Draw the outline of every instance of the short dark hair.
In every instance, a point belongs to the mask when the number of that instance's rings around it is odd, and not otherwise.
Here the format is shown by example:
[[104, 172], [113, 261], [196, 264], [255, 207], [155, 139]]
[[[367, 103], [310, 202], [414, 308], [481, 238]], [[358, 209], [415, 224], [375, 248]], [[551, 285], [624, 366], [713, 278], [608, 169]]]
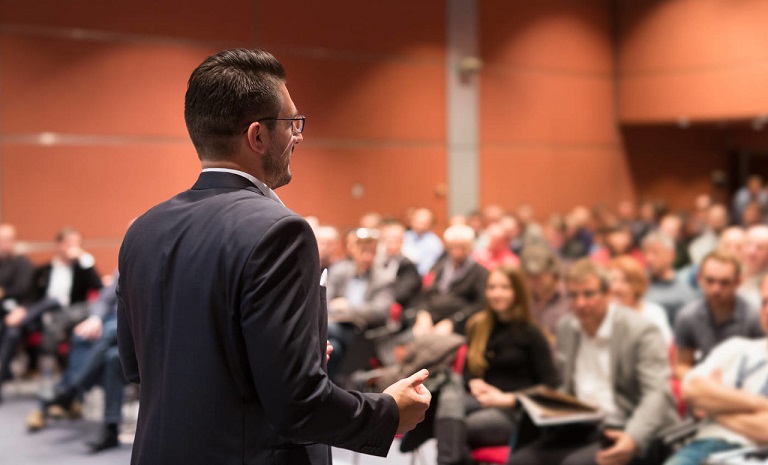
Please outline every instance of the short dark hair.
[[187, 128], [200, 159], [223, 159], [236, 151], [236, 137], [246, 129], [248, 124], [260, 118], [277, 117], [282, 104], [282, 99], [277, 86], [286, 80], [286, 75], [282, 66], [274, 56], [268, 52], [256, 49], [229, 49], [208, 57], [194, 70], [190, 77], [186, 94], [184, 115]]
[[66, 238], [71, 235], [75, 235], [75, 234], [79, 235], [81, 233], [73, 226], [64, 226], [55, 234], [55, 241], [60, 244]]

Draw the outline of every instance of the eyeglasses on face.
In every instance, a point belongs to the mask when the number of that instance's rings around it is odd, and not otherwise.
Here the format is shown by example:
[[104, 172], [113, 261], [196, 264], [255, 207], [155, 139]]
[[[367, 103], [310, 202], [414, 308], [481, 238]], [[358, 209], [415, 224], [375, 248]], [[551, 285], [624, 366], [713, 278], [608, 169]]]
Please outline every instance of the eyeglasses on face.
[[705, 284], [711, 286], [717, 284], [723, 287], [729, 287], [735, 285], [736, 281], [732, 279], [718, 279], [713, 277], [707, 276], [702, 276], [703, 280]]
[[603, 293], [599, 290], [595, 289], [595, 290], [588, 289], [580, 292], [574, 291], [569, 291], [566, 295], [568, 299], [573, 301], [577, 300], [580, 296], [588, 300], [589, 300]]
[[261, 118], [255, 121], [260, 122], [265, 120], [284, 121], [291, 121], [292, 125], [293, 135], [297, 135], [303, 133], [304, 128], [305, 124], [306, 116], [302, 115], [298, 115], [290, 118], [285, 118], [269, 117]]

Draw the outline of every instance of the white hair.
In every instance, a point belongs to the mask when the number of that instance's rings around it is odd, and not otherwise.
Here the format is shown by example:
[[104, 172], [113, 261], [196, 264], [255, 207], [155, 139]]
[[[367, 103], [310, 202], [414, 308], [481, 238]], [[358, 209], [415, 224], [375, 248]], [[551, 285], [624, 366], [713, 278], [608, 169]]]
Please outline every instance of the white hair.
[[475, 233], [472, 227], [462, 224], [458, 224], [448, 227], [443, 234], [443, 239], [447, 242], [453, 242], [457, 241], [471, 243], [475, 240]]

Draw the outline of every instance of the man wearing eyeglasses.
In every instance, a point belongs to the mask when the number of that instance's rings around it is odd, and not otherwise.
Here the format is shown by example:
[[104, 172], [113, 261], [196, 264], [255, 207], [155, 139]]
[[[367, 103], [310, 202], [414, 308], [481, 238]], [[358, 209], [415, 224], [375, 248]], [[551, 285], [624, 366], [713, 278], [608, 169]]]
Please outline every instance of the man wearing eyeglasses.
[[692, 302], [683, 307], [678, 314], [674, 327], [674, 337], [676, 348], [676, 357], [673, 374], [681, 381], [695, 364], [704, 358], [716, 345], [733, 336], [740, 336], [749, 338], [762, 337], [763, 331], [760, 325], [757, 310], [750, 305], [736, 293], [740, 282], [740, 264], [737, 258], [722, 251], [714, 251], [705, 256], [701, 264], [697, 278], [703, 297]]
[[327, 378], [327, 316], [316, 242], [308, 222], [284, 206], [273, 190], [291, 181], [290, 160], [296, 145], [302, 141], [305, 117], [299, 114], [286, 87], [283, 67], [271, 54], [258, 50], [226, 50], [207, 58], [190, 76], [185, 102], [185, 122], [204, 170], [192, 188], [158, 205], [137, 219], [126, 234], [119, 256], [118, 307], [118, 345], [123, 368], [128, 380], [141, 385], [139, 420], [132, 454], [133, 465], [330, 464], [330, 445], [381, 456], [386, 455], [395, 434], [410, 430], [423, 419], [431, 396], [421, 384], [429, 374], [424, 370], [391, 386], [381, 394], [363, 394], [340, 389]]
[[[667, 354], [661, 333], [655, 324], [638, 313], [610, 301], [608, 275], [599, 265], [588, 259], [581, 259], [570, 266], [565, 278], [570, 313], [559, 320], [556, 341], [557, 357], [562, 363], [562, 389], [582, 401], [600, 408], [605, 416], [603, 425], [592, 423], [573, 423], [542, 427], [531, 443], [516, 444], [517, 450], [509, 458], [508, 465], [622, 465], [648, 464], [648, 447], [656, 431], [663, 426], [674, 424], [678, 420], [668, 385], [669, 369]], [[522, 430], [518, 433], [520, 439], [532, 437]]]

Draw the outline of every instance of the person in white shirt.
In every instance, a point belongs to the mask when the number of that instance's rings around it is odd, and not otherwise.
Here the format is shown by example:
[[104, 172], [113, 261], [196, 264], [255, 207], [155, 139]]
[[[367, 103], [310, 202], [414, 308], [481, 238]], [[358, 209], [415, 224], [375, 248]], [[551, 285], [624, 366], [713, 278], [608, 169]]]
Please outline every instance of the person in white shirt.
[[651, 440], [660, 427], [673, 424], [678, 420], [669, 388], [670, 366], [660, 332], [655, 325], [635, 312], [610, 302], [608, 275], [600, 266], [588, 259], [581, 259], [570, 266], [566, 275], [566, 287], [571, 313], [560, 320], [557, 333], [557, 357], [562, 363], [562, 389], [582, 401], [599, 407], [605, 414], [604, 424], [576, 423], [549, 426], [540, 430], [540, 437], [526, 444], [519, 444], [525, 435], [521, 428], [515, 452], [510, 455], [507, 465], [618, 465], [646, 463]]
[[[694, 439], [664, 463], [667, 465], [697, 465], [713, 453], [744, 447], [768, 444], [768, 366], [768, 338], [750, 339], [736, 336], [729, 339], [716, 346], [702, 363], [693, 368], [685, 377], [682, 388], [685, 399], [703, 421]], [[768, 276], [761, 281], [760, 291], [762, 299], [760, 311], [760, 322], [764, 330], [768, 333]]]

